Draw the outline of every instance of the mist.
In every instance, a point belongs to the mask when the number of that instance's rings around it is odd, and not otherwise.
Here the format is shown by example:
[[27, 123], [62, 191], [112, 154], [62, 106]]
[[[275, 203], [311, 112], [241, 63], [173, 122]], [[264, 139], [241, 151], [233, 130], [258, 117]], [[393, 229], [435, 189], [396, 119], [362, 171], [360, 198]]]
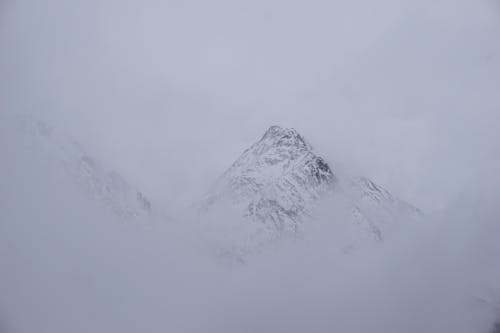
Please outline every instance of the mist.
[[[496, 0], [422, 1], [259, 1], [120, 1], [7, 0], [0, 3], [0, 332], [305, 332], [489, 332], [500, 317], [500, 288], [498, 194], [500, 183], [500, 4]], [[353, 232], [344, 215], [327, 203], [318, 210], [299, 241], [283, 240], [260, 250], [242, 263], [219, 259], [220, 248], [244, 240], [249, 225], [228, 207], [207, 218], [194, 217], [191, 210], [237, 157], [272, 125], [296, 128], [328, 162], [335, 174], [364, 175], [424, 212], [420, 224], [402, 220], [382, 242], [360, 241], [355, 251], [345, 251]], [[25, 116], [43, 121], [79, 143], [88, 154], [144, 193], [158, 211], [134, 221], [124, 220], [88, 195], [68, 176], [57, 149], [53, 149], [15, 120]], [[206, 230], [212, 220], [221, 222], [221, 229]]]

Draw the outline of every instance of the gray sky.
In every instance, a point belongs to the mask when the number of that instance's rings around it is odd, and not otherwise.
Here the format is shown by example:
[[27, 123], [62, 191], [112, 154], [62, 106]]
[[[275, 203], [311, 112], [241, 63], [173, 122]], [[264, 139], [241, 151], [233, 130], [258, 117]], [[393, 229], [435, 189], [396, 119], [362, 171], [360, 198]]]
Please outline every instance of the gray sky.
[[74, 136], [103, 161], [114, 166], [172, 211], [195, 200], [225, 168], [272, 124], [296, 127], [335, 165], [368, 176], [400, 196], [428, 211], [444, 208], [465, 193], [481, 190], [482, 186], [499, 183], [500, 157], [500, 42], [500, 7], [495, 0], [423, 1], [394, 0], [372, 1], [284, 1], [280, 0], [243, 2], [225, 1], [141, 1], [95, 0], [81, 1], [49, 0], [45, 1], [11, 0], [2, 2], [0, 18], [0, 112], [28, 112], [38, 114]]

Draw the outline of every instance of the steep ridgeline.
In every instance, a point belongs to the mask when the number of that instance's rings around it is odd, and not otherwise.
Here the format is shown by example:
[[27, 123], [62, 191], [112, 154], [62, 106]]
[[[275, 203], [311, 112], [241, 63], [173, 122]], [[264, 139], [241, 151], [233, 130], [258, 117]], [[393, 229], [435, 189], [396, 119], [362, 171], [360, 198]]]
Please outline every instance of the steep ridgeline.
[[[226, 238], [232, 238], [228, 245], [245, 253], [274, 239], [302, 236], [305, 222], [317, 215], [318, 207], [322, 207], [322, 212], [326, 209], [343, 210], [343, 215], [333, 211], [332, 216], [347, 216], [356, 233], [364, 234], [360, 238], [383, 239], [384, 229], [397, 219], [421, 215], [416, 208], [394, 197], [386, 190], [365, 178], [352, 179], [338, 175], [324, 159], [315, 153], [313, 148], [296, 130], [273, 126], [267, 130], [263, 137], [244, 152], [228, 170], [217, 181], [203, 199], [200, 208], [201, 215], [210, 225], [206, 227], [216, 233], [227, 233]], [[237, 239], [230, 234], [235, 230], [239, 232]], [[234, 225], [244, 223], [245, 227]], [[228, 218], [234, 221], [223, 221]], [[340, 223], [338, 220], [330, 223]]]
[[121, 218], [132, 219], [151, 215], [153, 211], [152, 205], [147, 197], [123, 178], [118, 172], [108, 169], [84, 150], [78, 142], [57, 131], [52, 127], [41, 121], [28, 116], [15, 116], [11, 120], [19, 125], [20, 131], [27, 132], [31, 148], [44, 153], [47, 158], [51, 158], [62, 166], [65, 173], [92, 199], [103, 205]]

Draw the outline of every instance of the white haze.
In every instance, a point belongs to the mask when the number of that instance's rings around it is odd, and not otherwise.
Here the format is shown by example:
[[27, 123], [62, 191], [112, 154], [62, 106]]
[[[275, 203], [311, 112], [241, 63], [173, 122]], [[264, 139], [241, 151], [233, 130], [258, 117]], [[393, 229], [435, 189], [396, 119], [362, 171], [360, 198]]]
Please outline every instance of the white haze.
[[[478, 197], [470, 196], [450, 207], [443, 214], [421, 224], [410, 226], [381, 244], [367, 243], [359, 251], [346, 255], [340, 252], [337, 217], [334, 210], [312, 225], [303, 241], [280, 244], [243, 264], [223, 263], [214, 257], [210, 247], [200, 241], [189, 225], [166, 221], [121, 221], [99, 202], [89, 198], [65, 172], [63, 166], [40, 148], [39, 144], [6, 117], [2, 117], [1, 146], [3, 161], [1, 168], [3, 185], [1, 192], [2, 230], [1, 234], [2, 272], [0, 279], [2, 332], [281, 332], [358, 332], [370, 329], [376, 332], [487, 332], [498, 314], [500, 270], [497, 263], [498, 245], [497, 195], [491, 190]], [[227, 214], [221, 213], [219, 218], [228, 218]]]
[[[384, 1], [226, 1], [6, 0], [0, 6], [0, 332], [362, 332], [488, 332], [500, 314], [499, 214], [500, 124], [500, 4], [496, 0]], [[425, 223], [408, 227], [383, 244], [370, 244], [350, 255], [339, 254], [337, 230], [328, 222], [338, 217], [332, 212], [312, 225], [304, 242], [285, 244], [240, 266], [217, 262], [181, 212], [200, 197], [231, 162], [272, 124], [296, 127], [335, 168], [370, 177], [428, 213]], [[54, 161], [38, 150], [4, 115], [30, 113], [70, 133], [101, 161], [117, 169], [177, 219], [162, 223], [147, 221], [124, 223], [81, 191]]]

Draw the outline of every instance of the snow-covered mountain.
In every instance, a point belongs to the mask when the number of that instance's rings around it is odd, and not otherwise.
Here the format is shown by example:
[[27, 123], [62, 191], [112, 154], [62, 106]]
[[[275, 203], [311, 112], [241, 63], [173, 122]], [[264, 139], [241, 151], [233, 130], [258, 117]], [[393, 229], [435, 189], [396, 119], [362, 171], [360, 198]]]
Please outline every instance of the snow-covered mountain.
[[119, 173], [107, 167], [94, 158], [75, 140], [56, 130], [51, 126], [44, 122], [27, 115], [13, 115], [4, 117], [12, 126], [16, 127], [20, 135], [24, 135], [28, 146], [44, 156], [57, 162], [68, 176], [83, 190], [86, 195], [110, 210], [121, 218], [132, 219], [148, 216], [154, 212], [151, 202], [139, 189], [132, 185]]
[[[316, 153], [312, 146], [294, 129], [272, 126], [265, 133], [262, 138], [245, 151], [236, 161], [216, 182], [202, 200], [200, 207], [201, 215], [207, 218], [207, 228], [218, 234], [227, 234], [229, 238], [234, 238], [235, 229], [239, 232], [237, 244], [233, 243], [229, 246], [238, 248], [238, 251], [248, 252], [271, 240], [292, 237], [302, 237], [308, 220], [318, 218], [319, 211], [332, 210], [332, 224], [345, 224], [347, 218], [351, 233], [356, 233], [361, 235], [351, 235], [353, 239], [366, 238], [382, 240], [386, 231], [400, 220], [417, 219], [421, 214], [418, 209], [394, 196], [387, 190], [364, 177], [352, 178], [341, 175], [333, 169], [330, 163]], [[229, 222], [221, 216], [231, 216], [234, 222]], [[221, 221], [227, 225], [220, 226]]]

